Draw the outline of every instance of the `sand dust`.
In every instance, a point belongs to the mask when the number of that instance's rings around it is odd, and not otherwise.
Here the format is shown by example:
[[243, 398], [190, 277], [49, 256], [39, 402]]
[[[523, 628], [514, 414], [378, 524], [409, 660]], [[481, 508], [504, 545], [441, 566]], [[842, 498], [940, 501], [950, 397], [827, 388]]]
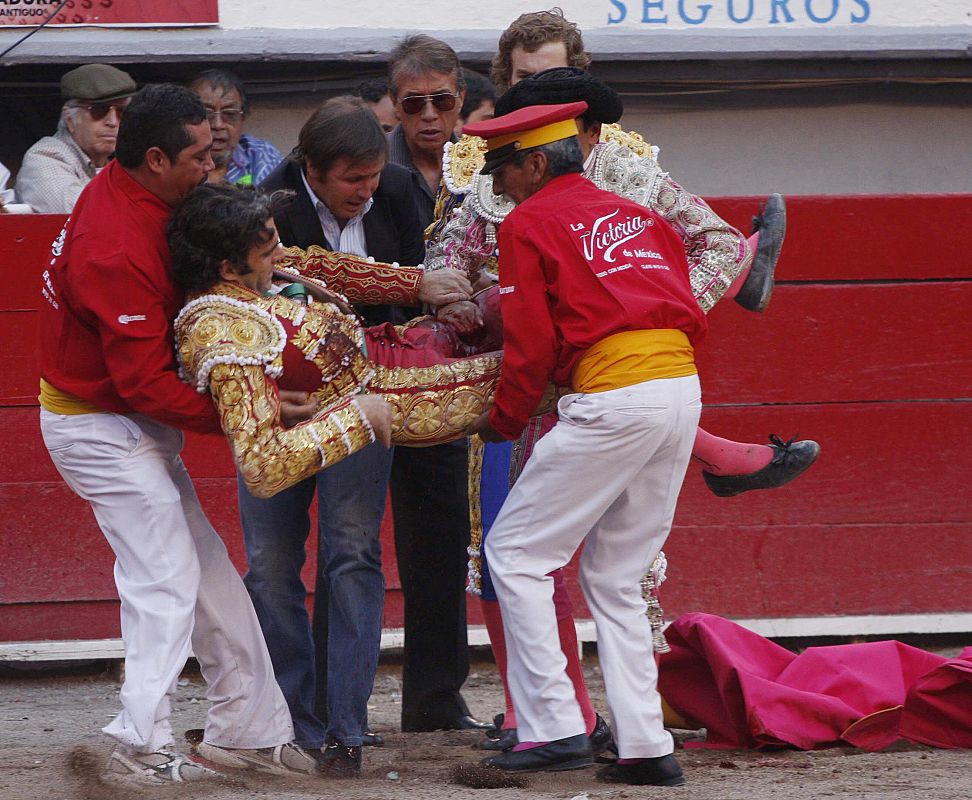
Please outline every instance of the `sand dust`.
[[[364, 773], [358, 780], [287, 779], [243, 773], [218, 783], [132, 789], [102, 784], [98, 776], [112, 746], [99, 730], [117, 713], [118, 684], [103, 663], [54, 672], [0, 670], [0, 800], [134, 800], [140, 798], [235, 800], [314, 800], [339, 796], [348, 800], [456, 800], [476, 797], [502, 800], [549, 797], [570, 800], [670, 797], [677, 800], [754, 800], [815, 798], [894, 800], [968, 800], [972, 795], [972, 752], [905, 746], [873, 754], [845, 747], [814, 752], [782, 751], [778, 752], [679, 750], [677, 754], [686, 773], [687, 786], [675, 788], [631, 787], [598, 783], [595, 769], [514, 777], [522, 785], [477, 787], [476, 763], [488, 753], [475, 749], [480, 735], [473, 732], [400, 733], [396, 730], [400, 709], [400, 667], [392, 661], [381, 664], [371, 705], [372, 728], [386, 737], [386, 747], [365, 749]], [[485, 720], [501, 709], [502, 694], [494, 666], [489, 660], [476, 660], [464, 694], [474, 714]], [[173, 707], [173, 727], [178, 733], [202, 726], [206, 710], [205, 687], [198, 672], [190, 667], [184, 674]], [[584, 658], [596, 706], [606, 709], [596, 654]], [[698, 732], [677, 732], [679, 739], [699, 738]]]

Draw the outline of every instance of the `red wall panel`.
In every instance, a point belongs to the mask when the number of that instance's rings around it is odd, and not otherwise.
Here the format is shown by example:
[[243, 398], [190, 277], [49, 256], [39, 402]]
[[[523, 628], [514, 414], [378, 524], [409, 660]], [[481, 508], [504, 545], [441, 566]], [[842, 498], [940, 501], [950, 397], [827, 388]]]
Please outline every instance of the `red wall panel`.
[[[972, 278], [972, 263], [964, 239], [972, 207], [972, 195], [811, 196], [787, 198], [787, 236], [777, 275], [783, 281], [848, 281], [897, 279], [912, 280]], [[748, 234], [753, 214], [757, 211], [759, 198], [713, 198], [710, 205], [725, 219]]]
[[[972, 494], [967, 487], [972, 470], [972, 421], [969, 305], [972, 300], [972, 268], [958, 219], [972, 215], [972, 196], [790, 198], [790, 225], [773, 303], [764, 315], [753, 315], [726, 301], [710, 315], [711, 332], [698, 354], [706, 405], [702, 423], [716, 435], [763, 443], [768, 433], [816, 438], [824, 449], [816, 466], [786, 488], [720, 500], [707, 491], [695, 466], [690, 466], [669, 545], [670, 577], [662, 596], [669, 616], [698, 609], [740, 618], [970, 611], [972, 576]], [[0, 421], [6, 433], [0, 465], [0, 640], [98, 638], [118, 635], [117, 606], [112, 579], [112, 557], [88, 509], [61, 481], [46, 453], [37, 428], [36, 375], [32, 346], [42, 270], [63, 217], [0, 217], [0, 266], [10, 283], [0, 306]], [[240, 570], [245, 566], [228, 446], [218, 437], [188, 436], [185, 458], [204, 506]], [[400, 626], [402, 609], [390, 517], [387, 513], [382, 535], [387, 586], [385, 625]], [[712, 206], [745, 228], [757, 204], [753, 197], [715, 199]], [[312, 587], [314, 562], [312, 553], [303, 576]], [[469, 618], [480, 621], [473, 602]]]

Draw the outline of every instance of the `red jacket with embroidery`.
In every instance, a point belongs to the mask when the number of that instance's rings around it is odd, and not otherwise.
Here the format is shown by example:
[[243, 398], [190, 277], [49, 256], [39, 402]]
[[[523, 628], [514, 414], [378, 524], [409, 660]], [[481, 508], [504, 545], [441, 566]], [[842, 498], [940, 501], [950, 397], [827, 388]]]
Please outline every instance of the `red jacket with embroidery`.
[[642, 329], [680, 329], [696, 344], [706, 332], [705, 316], [691, 293], [683, 244], [668, 223], [653, 211], [598, 188], [577, 173], [556, 178], [509, 213], [499, 230], [501, 302], [504, 333], [504, 362], [489, 422], [508, 439], [518, 436], [541, 399], [548, 382], [568, 385], [573, 365], [585, 350], [611, 334]]
[[58, 389], [84, 399], [100, 409], [121, 414], [139, 412], [171, 426], [203, 432], [219, 432], [219, 421], [209, 395], [199, 393], [179, 378], [174, 353], [172, 321], [184, 301], [169, 273], [170, 256], [165, 231], [172, 209], [128, 175], [114, 160], [82, 193], [67, 224], [52, 248], [53, 257], [44, 273], [39, 328], [39, 357], [41, 377]]

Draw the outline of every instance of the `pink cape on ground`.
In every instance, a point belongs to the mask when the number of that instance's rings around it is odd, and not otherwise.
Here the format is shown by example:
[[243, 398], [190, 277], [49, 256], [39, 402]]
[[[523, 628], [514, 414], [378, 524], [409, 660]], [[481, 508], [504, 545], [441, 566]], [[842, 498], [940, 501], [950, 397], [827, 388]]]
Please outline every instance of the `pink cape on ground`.
[[876, 751], [901, 739], [946, 748], [972, 748], [972, 646], [952, 660], [894, 641], [888, 641], [809, 648], [798, 655], [726, 619], [698, 612], [680, 616], [665, 631], [672, 652], [660, 655], [659, 691], [673, 709], [708, 731], [707, 741], [696, 746], [715, 748], [766, 748], [791, 747], [814, 749], [846, 744]]

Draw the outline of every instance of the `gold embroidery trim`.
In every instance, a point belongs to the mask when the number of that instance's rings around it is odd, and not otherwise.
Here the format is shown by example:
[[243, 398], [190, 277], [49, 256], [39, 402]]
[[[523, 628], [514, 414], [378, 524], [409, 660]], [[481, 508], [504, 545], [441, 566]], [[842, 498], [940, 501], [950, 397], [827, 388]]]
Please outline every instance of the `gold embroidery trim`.
[[355, 404], [350, 400], [290, 429], [283, 429], [279, 417], [280, 406], [278, 394], [261, 367], [253, 365], [219, 364], [213, 368], [210, 378], [210, 389], [235, 460], [248, 489], [257, 497], [270, 497], [346, 457], [372, 442], [374, 438], [370, 427]]
[[327, 287], [346, 296], [351, 303], [368, 305], [387, 304], [413, 305], [417, 303], [418, 287], [424, 273], [424, 268], [403, 266], [378, 262], [350, 254], [333, 252], [313, 244], [305, 250], [296, 247], [284, 248], [285, 256], [278, 266], [282, 268], [296, 269], [302, 276], [323, 281]]

